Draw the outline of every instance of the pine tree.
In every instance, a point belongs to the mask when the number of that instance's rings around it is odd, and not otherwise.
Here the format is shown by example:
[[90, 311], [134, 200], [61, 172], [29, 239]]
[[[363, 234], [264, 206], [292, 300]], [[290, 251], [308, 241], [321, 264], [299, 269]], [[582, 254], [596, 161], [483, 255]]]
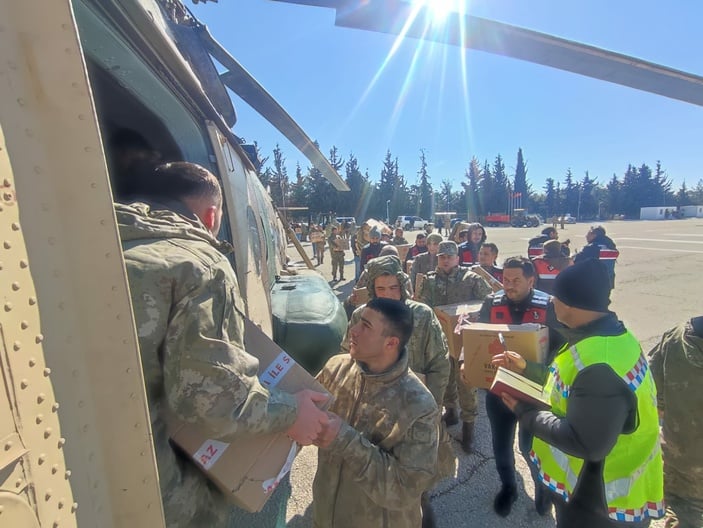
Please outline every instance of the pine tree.
[[514, 178], [514, 184], [513, 189], [518, 198], [518, 203], [520, 203], [522, 208], [529, 209], [529, 195], [530, 191], [528, 187], [526, 176], [527, 170], [523, 157], [522, 149], [519, 148], [517, 156], [517, 163]]
[[418, 206], [418, 215], [425, 219], [430, 219], [433, 214], [433, 191], [427, 171], [427, 163], [424, 149], [420, 149], [420, 156], [421, 166], [418, 172], [419, 180], [419, 186], [420, 198]]
[[371, 196], [371, 187], [367, 179], [361, 172], [359, 168], [358, 161], [352, 152], [350, 155], [345, 167], [346, 173], [346, 182], [350, 189], [348, 194], [343, 195], [342, 201], [347, 205], [340, 207], [340, 214], [347, 216], [354, 216], [360, 224], [367, 218], [369, 203]]
[[452, 211], [452, 184], [450, 180], [444, 179], [441, 184], [439, 195], [439, 203], [441, 203], [444, 211]]
[[466, 181], [462, 183], [464, 190], [464, 194], [466, 198], [467, 214], [467, 220], [474, 222], [478, 221], [484, 214], [479, 197], [479, 188], [481, 177], [481, 169], [478, 160], [472, 156], [469, 167], [465, 174]]
[[562, 215], [568, 213], [576, 216], [579, 203], [579, 186], [574, 183], [572, 171], [568, 168], [565, 176], [563, 193], [564, 191], [564, 198]]
[[620, 199], [621, 193], [621, 183], [615, 174], [613, 174], [612, 178], [606, 186], [605, 205], [605, 214], [608, 219], [615, 214], [622, 214], [622, 210], [620, 207], [621, 203]]
[[289, 186], [289, 182], [285, 163], [286, 159], [279, 145], [277, 144], [273, 151], [274, 159], [274, 167], [270, 183], [270, 192], [273, 203], [279, 207], [286, 207], [288, 200]]
[[584, 177], [579, 186], [579, 206], [577, 210], [577, 213], [580, 218], [591, 219], [598, 217], [598, 200], [596, 194], [597, 182], [595, 179], [591, 179], [587, 170]]
[[309, 190], [306, 179], [303, 174], [302, 170], [299, 163], [296, 163], [295, 182], [291, 187], [290, 200], [290, 206], [306, 207], [309, 206], [308, 202]]
[[685, 180], [684, 180], [679, 190], [676, 194], [675, 201], [676, 205], [680, 207], [681, 206], [692, 205], [690, 197], [687, 189]]
[[492, 172], [494, 185], [490, 196], [487, 197], [487, 201], [486, 210], [495, 213], [505, 213], [510, 211], [512, 203], [512, 191], [510, 183], [505, 171], [505, 166], [500, 154], [498, 154], [494, 162]]
[[556, 195], [555, 183], [553, 178], [547, 178], [545, 182], [545, 193], [544, 208], [543, 213], [546, 219], [557, 215], [557, 207], [556, 207], [558, 199]]
[[[336, 211], [336, 200], [338, 192], [321, 173], [316, 167], [308, 167], [308, 172], [307, 177], [310, 183], [309, 203], [310, 213], [325, 214], [331, 217]], [[314, 145], [318, 146], [317, 141]]]
[[689, 191], [690, 198], [694, 205], [699, 205], [703, 204], [703, 179], [699, 179], [695, 188]]

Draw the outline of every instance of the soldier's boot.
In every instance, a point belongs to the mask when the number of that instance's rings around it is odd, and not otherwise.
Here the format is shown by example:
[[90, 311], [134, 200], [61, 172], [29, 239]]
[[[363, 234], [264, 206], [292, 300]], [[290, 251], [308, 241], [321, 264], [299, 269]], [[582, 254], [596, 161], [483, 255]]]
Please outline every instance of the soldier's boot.
[[462, 422], [462, 435], [461, 446], [464, 452], [471, 453], [473, 449], [474, 429], [474, 422]]
[[422, 528], [436, 528], [436, 520], [434, 512], [430, 500], [429, 494], [427, 491], [421, 494], [422, 525]]
[[457, 424], [459, 420], [457, 409], [454, 407], [447, 407], [442, 418], [447, 426], [452, 426]]
[[517, 499], [517, 488], [513, 485], [503, 485], [501, 489], [494, 499], [494, 509], [497, 514], [502, 517], [507, 517], [510, 513], [513, 504]]

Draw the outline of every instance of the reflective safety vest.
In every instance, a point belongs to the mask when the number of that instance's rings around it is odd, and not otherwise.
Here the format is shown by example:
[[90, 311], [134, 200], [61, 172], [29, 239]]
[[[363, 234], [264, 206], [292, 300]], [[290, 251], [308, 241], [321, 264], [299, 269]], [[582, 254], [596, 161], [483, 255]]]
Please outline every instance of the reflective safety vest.
[[406, 260], [414, 259], [416, 256], [422, 253], [427, 252], [427, 248], [425, 247], [421, 248], [416, 245], [415, 245], [410, 248], [410, 249], [407, 256], [406, 255]]
[[517, 323], [513, 323], [512, 316], [507, 297], [502, 290], [496, 293], [491, 306], [489, 323], [494, 324], [508, 324], [537, 323], [546, 324], [547, 314], [547, 308], [549, 301], [549, 296], [543, 292], [538, 290], [534, 290], [528, 307], [523, 314], [522, 320]]
[[604, 246], [599, 246], [599, 260], [603, 262], [608, 272], [609, 276], [611, 280], [611, 289], [614, 285], [615, 269], [615, 262], [619, 255], [619, 251], [616, 249], [610, 249]]
[[544, 280], [554, 280], [561, 270], [556, 268], [550, 264], [547, 260], [540, 258], [533, 260], [533, 264], [537, 273], [539, 279]]
[[487, 271], [497, 280], [501, 283], [503, 282], [503, 269], [495, 266], [492, 266], [488, 268], [483, 268]]
[[540, 256], [544, 254], [543, 244], [538, 244], [540, 245], [532, 245], [528, 247], [528, 258], [533, 259], [538, 256]]
[[[603, 476], [609, 518], [616, 521], [635, 522], [663, 516], [665, 511], [663, 500], [663, 466], [656, 403], [656, 389], [645, 358], [638, 342], [632, 334], [627, 332], [619, 336], [600, 336], [588, 338], [573, 346], [562, 348], [549, 369], [549, 374], [545, 387], [545, 393], [550, 395], [552, 412], [559, 417], [566, 416], [571, 386], [580, 371], [593, 364], [607, 364], [621, 377], [637, 398], [638, 424], [636, 430], [628, 434], [621, 434], [612, 450], [605, 458]], [[541, 482], [568, 502], [574, 492], [583, 464], [583, 459], [571, 456], [535, 436], [530, 457], [537, 468]]]
[[537, 258], [532, 261], [538, 278], [536, 285], [540, 290], [550, 294], [553, 293], [554, 281], [561, 270], [552, 265], [550, 262], [542, 258]]
[[474, 255], [473, 251], [469, 247], [462, 244], [459, 247], [460, 264], [465, 266], [474, 264], [478, 262], [478, 254]]

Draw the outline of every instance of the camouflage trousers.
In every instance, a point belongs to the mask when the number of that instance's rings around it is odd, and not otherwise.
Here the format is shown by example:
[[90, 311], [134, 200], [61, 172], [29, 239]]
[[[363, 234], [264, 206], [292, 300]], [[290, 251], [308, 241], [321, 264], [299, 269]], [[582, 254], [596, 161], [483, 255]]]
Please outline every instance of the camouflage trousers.
[[666, 498], [667, 505], [664, 528], [703, 528], [703, 510], [702, 505], [696, 505], [691, 501], [667, 493]]
[[325, 244], [326, 243], [323, 242], [319, 243], [314, 243], [313, 245], [314, 255], [318, 262], [318, 265], [322, 264], [324, 260], [324, 252]]
[[457, 360], [451, 356], [449, 379], [445, 393], [443, 404], [445, 408], [456, 408], [458, 399], [460, 414], [460, 419], [464, 422], [473, 423], [478, 415], [478, 400], [476, 388], [468, 386], [461, 378], [460, 371]]
[[[668, 462], [665, 455], [664, 466], [664, 481], [665, 501], [667, 506], [665, 528], [703, 528], [703, 486], [700, 480], [701, 468], [699, 464], [684, 465], [684, 461], [680, 460], [675, 463]], [[672, 446], [673, 442], [669, 441], [667, 445]]]
[[345, 260], [344, 262], [345, 253], [342, 251], [331, 251], [332, 274], [335, 278], [339, 270], [340, 279], [344, 276], [344, 270]]

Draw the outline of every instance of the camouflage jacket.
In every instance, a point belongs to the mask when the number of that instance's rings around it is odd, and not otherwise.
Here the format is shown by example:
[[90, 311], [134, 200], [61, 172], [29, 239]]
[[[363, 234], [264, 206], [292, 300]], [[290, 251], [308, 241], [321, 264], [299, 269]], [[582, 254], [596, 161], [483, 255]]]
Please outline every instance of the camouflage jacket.
[[457, 266], [448, 274], [439, 269], [429, 273], [422, 286], [421, 291], [417, 292], [417, 298], [422, 302], [432, 307], [474, 300], [482, 300], [493, 291], [485, 279], [465, 267]]
[[420, 496], [435, 480], [438, 446], [439, 410], [431, 394], [408, 368], [407, 356], [403, 351], [397, 363], [384, 373], [372, 374], [346, 354], [332, 357], [317, 378], [336, 398], [330, 409], [344, 420], [338, 436], [329, 447], [318, 451], [318, 465], [313, 487], [313, 527], [318, 528], [352, 528], [363, 527], [386, 528], [417, 528], [421, 525]]
[[410, 275], [411, 282], [414, 288], [416, 284], [416, 277], [418, 273], [426, 275], [430, 272], [436, 269], [438, 260], [436, 255], [433, 255], [428, 252], [422, 253], [416, 256], [412, 265]]
[[331, 253], [340, 252], [344, 253], [347, 242], [342, 236], [338, 235], [330, 235], [327, 239], [329, 249]]
[[168, 209], [158, 210], [137, 202], [129, 206], [116, 204], [116, 212], [130, 287], [143, 368], [167, 526], [227, 526], [234, 509], [193, 464], [176, 455], [170, 445], [164, 417], [166, 410], [185, 421], [201, 425], [219, 436], [263, 434], [286, 430], [295, 420], [297, 408], [293, 395], [263, 388], [257, 378], [258, 361], [245, 351], [243, 341], [244, 307], [232, 267], [222, 251], [231, 250], [228, 244], [217, 241], [198, 220], [171, 204]]
[[699, 507], [703, 506], [703, 422], [700, 418], [700, 411], [703, 407], [703, 339], [694, 333], [691, 325], [689, 321], [665, 332], [659, 344], [649, 352], [650, 367], [657, 387], [658, 408], [662, 411], [663, 450], [665, 473], [665, 491], [679, 497], [695, 499], [698, 503]]
[[[437, 402], [441, 406], [448, 381], [449, 375], [448, 345], [440, 324], [432, 309], [424, 304], [409, 300], [407, 288], [401, 288], [401, 298], [413, 312], [413, 331], [407, 346], [409, 367], [416, 373], [423, 375], [427, 386]], [[369, 262], [367, 287], [370, 299], [376, 297], [373, 285], [376, 278], [385, 273], [397, 275], [401, 285], [407, 284], [407, 275], [401, 271], [399, 258], [393, 256], [382, 256]], [[343, 340], [341, 346], [342, 353], [349, 353], [349, 329], [360, 320], [362, 311], [365, 305], [361, 305], [353, 313]]]

